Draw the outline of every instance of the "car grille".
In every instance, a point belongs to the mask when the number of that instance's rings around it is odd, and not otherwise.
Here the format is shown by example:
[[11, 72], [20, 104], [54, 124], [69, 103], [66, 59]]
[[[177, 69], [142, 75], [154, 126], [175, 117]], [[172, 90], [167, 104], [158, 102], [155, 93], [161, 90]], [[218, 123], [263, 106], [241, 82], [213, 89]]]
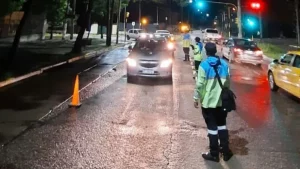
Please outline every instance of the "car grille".
[[146, 68], [152, 68], [157, 67], [159, 63], [157, 62], [159, 61], [140, 61], [140, 66]]

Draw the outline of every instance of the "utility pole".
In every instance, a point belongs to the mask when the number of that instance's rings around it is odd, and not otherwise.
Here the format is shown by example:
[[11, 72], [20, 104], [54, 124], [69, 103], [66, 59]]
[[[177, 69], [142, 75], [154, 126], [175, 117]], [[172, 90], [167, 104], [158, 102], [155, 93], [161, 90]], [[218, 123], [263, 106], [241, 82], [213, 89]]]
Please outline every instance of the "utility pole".
[[299, 20], [299, 0], [295, 0], [295, 5], [296, 19], [296, 26], [297, 32], [296, 30], [297, 34], [297, 42], [299, 47], [300, 43], [300, 35]]
[[[262, 23], [263, 25], [262, 20], [262, 12], [260, 9], [259, 13], [259, 17], [260, 31], [260, 37], [262, 40], [263, 36], [263, 27]], [[298, 1], [299, 0], [297, 0], [297, 1]]]
[[240, 20], [242, 20], [241, 16], [242, 18], [241, 11], [241, 0], [237, 0], [237, 11], [238, 25], [238, 37], [241, 38], [242, 38], [242, 21]]
[[181, 23], [183, 20], [183, 7], [181, 3]]
[[141, 0], [139, 0], [139, 28], [141, 28]]
[[127, 6], [125, 6], [124, 13], [124, 42], [126, 42], [126, 34], [127, 30], [126, 32], [127, 17]]
[[73, 6], [72, 15], [71, 24], [72, 28], [71, 26], [71, 32], [70, 39], [73, 40], [74, 33], [74, 29], [75, 23], [74, 24], [76, 12], [76, 0], [73, 0]]
[[231, 7], [228, 7], [228, 27], [229, 37], [231, 37]]
[[157, 25], [158, 25], [159, 19], [159, 11], [158, 10], [159, 10], [157, 6]]

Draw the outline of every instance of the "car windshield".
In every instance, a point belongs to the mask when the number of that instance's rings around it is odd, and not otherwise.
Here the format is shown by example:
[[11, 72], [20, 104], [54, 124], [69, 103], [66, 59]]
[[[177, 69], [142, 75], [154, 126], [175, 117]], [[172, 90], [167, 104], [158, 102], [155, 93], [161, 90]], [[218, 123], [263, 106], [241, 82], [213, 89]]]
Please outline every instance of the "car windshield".
[[169, 33], [169, 31], [165, 30], [159, 30], [155, 32], [159, 33]]
[[257, 47], [256, 43], [253, 41], [245, 39], [238, 39], [234, 40], [235, 42], [235, 46], [240, 47], [255, 48]]
[[207, 31], [205, 32], [210, 33], [214, 33], [218, 34], [218, 31], [213, 29], [207, 29]]
[[143, 30], [135, 30], [139, 33], [147, 33]]
[[136, 49], [134, 50], [141, 51], [152, 51], [150, 52], [160, 51], [164, 50], [166, 47], [166, 41], [164, 40], [142, 40], [137, 42], [134, 48]]

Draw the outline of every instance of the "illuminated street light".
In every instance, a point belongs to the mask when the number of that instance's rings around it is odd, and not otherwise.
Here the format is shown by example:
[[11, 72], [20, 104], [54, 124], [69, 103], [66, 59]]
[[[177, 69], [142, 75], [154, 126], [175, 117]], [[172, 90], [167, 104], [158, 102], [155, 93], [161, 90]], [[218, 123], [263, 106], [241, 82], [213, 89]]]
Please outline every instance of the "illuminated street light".
[[192, 3], [193, 1], [194, 0], [189, 0], [189, 3]]
[[234, 8], [231, 9], [234, 11], [236, 11], [236, 9]]
[[207, 12], [206, 16], [209, 17], [209, 14]]
[[142, 24], [145, 25], [148, 23], [147, 19], [145, 18], [142, 19]]
[[218, 22], [214, 21], [214, 25], [217, 25], [217, 23]]
[[198, 13], [200, 10], [201, 9], [198, 9]]
[[204, 6], [203, 2], [199, 2], [198, 5], [199, 7], [203, 7]]

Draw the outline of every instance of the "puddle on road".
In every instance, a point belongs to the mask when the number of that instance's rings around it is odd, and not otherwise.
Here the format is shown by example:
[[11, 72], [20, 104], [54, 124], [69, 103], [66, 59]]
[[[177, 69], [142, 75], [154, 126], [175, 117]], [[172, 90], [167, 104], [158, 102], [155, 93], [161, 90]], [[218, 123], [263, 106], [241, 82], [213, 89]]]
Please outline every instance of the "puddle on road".
[[245, 130], [241, 128], [241, 129], [229, 131], [230, 141], [229, 139], [230, 143], [230, 147], [234, 154], [237, 155], [248, 155], [249, 151], [249, 149], [245, 146], [247, 146], [249, 142], [244, 138], [240, 137], [238, 134], [243, 131]]

